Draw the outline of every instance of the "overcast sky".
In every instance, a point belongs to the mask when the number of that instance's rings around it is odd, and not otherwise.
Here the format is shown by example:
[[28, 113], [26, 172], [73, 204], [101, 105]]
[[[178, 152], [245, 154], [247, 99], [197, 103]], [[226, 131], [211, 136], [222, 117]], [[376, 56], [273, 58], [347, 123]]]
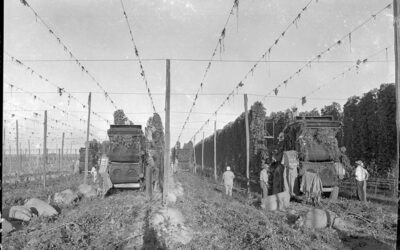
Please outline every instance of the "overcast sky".
[[[156, 109], [164, 120], [165, 92], [165, 59], [204, 59], [204, 61], [171, 60], [171, 145], [174, 145], [194, 98], [208, 63], [233, 4], [232, 0], [123, 0], [128, 17], [154, 100]], [[135, 124], [144, 125], [153, 112], [150, 103], [137, 61], [117, 61], [121, 59], [136, 59], [120, 2], [116, 0], [27, 0], [31, 6], [78, 59], [97, 59], [93, 61], [82, 61], [82, 65], [94, 76], [115, 102]], [[296, 105], [300, 111], [320, 108], [335, 101], [343, 105], [349, 96], [360, 95], [384, 83], [394, 82], [393, 9], [386, 9], [351, 35], [351, 45], [347, 38], [335, 49], [321, 57], [320, 61], [305, 69], [284, 87], [279, 89], [278, 95], [269, 97], [263, 102], [267, 113], [284, 110]], [[234, 120], [243, 110], [243, 93], [248, 93], [250, 106], [272, 90], [311, 59], [391, 2], [380, 0], [313, 0], [298, 22], [285, 35], [273, 49], [268, 63], [262, 62], [248, 78], [232, 100], [221, 109], [217, 117], [217, 129], [222, 128], [227, 123]], [[4, 55], [4, 98], [6, 143], [15, 149], [15, 119], [19, 121], [20, 138], [24, 149], [29, 137], [33, 147], [40, 147], [43, 130], [43, 111], [48, 108], [50, 138], [50, 148], [60, 147], [62, 131], [66, 131], [67, 147], [79, 148], [84, 146], [84, 132], [86, 125], [78, 119], [87, 119], [87, 110], [73, 99], [68, 106], [67, 95], [59, 96], [55, 87], [33, 75]], [[105, 99], [101, 89], [72, 61], [68, 54], [28, 8], [21, 4], [19, 0], [6, 0], [4, 4], [4, 50], [54, 83], [65, 88], [83, 103], [87, 102], [88, 91], [92, 91], [92, 110], [112, 122], [114, 109], [113, 105]], [[301, 10], [310, 0], [240, 0], [239, 13], [232, 15], [227, 25], [223, 52], [216, 55], [213, 59], [257, 61]], [[214, 61], [212, 65], [187, 126], [182, 135], [181, 142], [187, 142], [223, 101], [255, 63], [253, 62], [222, 62]], [[34, 93], [51, 104], [66, 110], [72, 115], [65, 115], [36, 100], [31, 96], [10, 88], [8, 83]], [[95, 138], [106, 139], [107, 123], [95, 116], [91, 116], [95, 128], [91, 128]], [[331, 79], [363, 58], [381, 51], [356, 71], [349, 72], [337, 80]], [[300, 98], [321, 85], [325, 86], [307, 98], [307, 103], [302, 107]], [[214, 117], [205, 129], [206, 136], [212, 134]], [[75, 129], [59, 125], [54, 120], [62, 120]], [[24, 117], [35, 119], [40, 122], [24, 121]], [[35, 117], [32, 112], [37, 112], [41, 116]]]

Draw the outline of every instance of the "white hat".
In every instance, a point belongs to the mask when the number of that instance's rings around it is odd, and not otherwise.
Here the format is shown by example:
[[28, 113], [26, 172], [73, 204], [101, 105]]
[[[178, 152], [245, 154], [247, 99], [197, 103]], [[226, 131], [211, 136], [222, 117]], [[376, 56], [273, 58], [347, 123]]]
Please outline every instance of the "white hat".
[[361, 160], [357, 160], [355, 163], [358, 165], [364, 166], [363, 162]]
[[227, 166], [227, 171], [230, 171], [231, 170], [229, 166]]

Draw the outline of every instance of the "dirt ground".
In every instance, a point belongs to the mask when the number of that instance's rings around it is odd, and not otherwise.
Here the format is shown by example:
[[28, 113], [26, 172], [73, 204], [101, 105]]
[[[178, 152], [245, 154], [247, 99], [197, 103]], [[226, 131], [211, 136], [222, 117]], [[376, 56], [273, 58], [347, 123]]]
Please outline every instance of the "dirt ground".
[[[2, 234], [2, 244], [5, 249], [155, 249], [164, 244], [157, 239], [156, 232], [149, 227], [149, 219], [154, 209], [158, 206], [160, 199], [156, 197], [152, 202], [147, 201], [144, 193], [134, 190], [112, 190], [110, 194], [103, 198], [82, 199], [73, 205], [57, 207], [61, 214], [54, 218], [34, 218], [28, 223], [20, 223], [16, 221], [11, 221], [18, 230], [6, 235]], [[76, 189], [81, 182], [83, 177], [80, 175], [50, 180], [45, 191], [40, 183], [32, 182], [21, 186], [9, 185], [3, 185], [3, 195], [2, 204], [4, 217], [8, 214], [7, 208], [13, 205], [22, 205], [25, 199], [33, 197], [46, 200], [49, 194], [67, 189], [67, 188]]]
[[[176, 205], [186, 217], [188, 225], [197, 233], [192, 241], [186, 246], [175, 245], [173, 249], [347, 249], [394, 249], [397, 236], [397, 207], [369, 203], [365, 205], [355, 200], [340, 199], [336, 202], [322, 201], [322, 209], [328, 209], [341, 216], [345, 220], [354, 224], [358, 230], [349, 234], [331, 228], [317, 229], [298, 228], [294, 222], [297, 216], [307, 211], [311, 207], [294, 201], [285, 212], [265, 212], [260, 207], [260, 202], [256, 199], [249, 203], [242, 195], [234, 192], [233, 199], [226, 198], [221, 192], [218, 186], [189, 173], [179, 173], [175, 178], [182, 183], [185, 193]], [[361, 215], [360, 219], [349, 213]]]
[[[340, 199], [336, 202], [322, 201], [322, 208], [328, 208], [356, 226], [357, 231], [350, 234], [328, 228], [316, 230], [298, 227], [295, 222], [297, 216], [307, 211], [311, 207], [293, 201], [287, 211], [269, 212], [263, 211], [260, 207], [260, 201], [255, 199], [250, 202], [237, 192], [229, 199], [223, 195], [219, 186], [188, 172], [178, 172], [173, 178], [182, 184], [184, 192], [171, 207], [180, 211], [185, 218], [185, 227], [191, 228], [194, 233], [193, 239], [186, 245], [165, 240], [169, 236], [158, 233], [149, 223], [155, 212], [161, 208], [160, 195], [156, 195], [152, 201], [147, 200], [144, 193], [134, 190], [114, 190], [104, 198], [82, 199], [73, 205], [58, 207], [60, 215], [54, 218], [34, 218], [28, 223], [12, 222], [19, 229], [7, 235], [2, 234], [2, 246], [6, 249], [206, 249], [395, 249], [398, 207], [369, 203], [365, 205], [355, 200]], [[20, 185], [3, 184], [2, 215], [5, 216], [10, 206], [23, 204], [25, 199], [35, 197], [46, 201], [49, 194], [70, 188], [75, 190], [82, 181], [82, 176], [72, 176], [49, 180], [47, 189], [43, 189], [40, 182], [31, 182]]]

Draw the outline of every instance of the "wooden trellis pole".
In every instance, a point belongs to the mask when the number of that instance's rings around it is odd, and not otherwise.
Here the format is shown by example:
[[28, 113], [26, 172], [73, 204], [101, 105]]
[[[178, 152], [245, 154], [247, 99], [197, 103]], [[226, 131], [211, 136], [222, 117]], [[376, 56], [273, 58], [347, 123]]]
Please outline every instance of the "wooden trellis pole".
[[91, 102], [91, 92], [89, 93], [88, 102], [88, 113], [87, 130], [86, 144], [85, 157], [85, 165], [84, 180], [84, 184], [88, 183], [87, 182], [88, 169], [89, 155], [89, 148], [90, 144], [89, 142], [90, 124], [90, 120]]
[[217, 161], [216, 152], [217, 154], [216, 147], [216, 140], [217, 136], [216, 131], [216, 119], [214, 122], [214, 178], [217, 183]]
[[16, 154], [18, 165], [17, 176], [19, 176], [19, 172], [22, 170], [21, 163], [19, 148], [19, 141], [18, 124], [18, 120], [16, 120]]
[[205, 134], [203, 130], [202, 148], [202, 176], [204, 173], [204, 134]]
[[167, 202], [168, 188], [168, 173], [170, 166], [170, 61], [168, 58], [166, 61], [166, 86], [165, 107], [165, 132], [164, 165], [164, 171], [163, 192], [163, 203], [165, 206]]
[[43, 183], [44, 189], [46, 186], [46, 173], [47, 155], [47, 110], [45, 110], [44, 115], [44, 135], [43, 152]]
[[41, 156], [40, 147], [38, 150], [37, 160], [37, 164], [36, 167], [38, 171], [40, 168], [40, 154]]
[[248, 111], [248, 104], [247, 106], [248, 101], [247, 94], [244, 94], [244, 100], [245, 116], [245, 120], [246, 138], [246, 169], [247, 187], [248, 195], [250, 195], [250, 187], [249, 168], [249, 162], [250, 164], [249, 151], [250, 146], [249, 137], [249, 130]]
[[194, 168], [193, 170], [195, 174], [197, 171], [197, 167], [196, 156], [195, 141], [195, 137], [194, 135], [193, 141], [193, 145], [194, 159]]
[[28, 162], [29, 166], [31, 166], [30, 161], [31, 155], [30, 144], [30, 140], [28, 140]]
[[58, 148], [58, 165], [59, 167], [58, 168], [60, 172], [61, 169], [61, 149]]
[[64, 138], [65, 134], [63, 131], [62, 135], [62, 139], [61, 154], [61, 164], [60, 164], [62, 168], [64, 165]]
[[3, 136], [2, 140], [3, 138], [2, 145], [3, 145], [2, 149], [2, 153], [3, 165], [5, 161], [6, 163], [5, 158], [5, 142], [6, 130], [4, 126], [3, 131]]
[[399, 50], [400, 44], [400, 0], [393, 0], [393, 5], [394, 27], [394, 32], [395, 64], [395, 74], [396, 96], [396, 116], [397, 138], [397, 146], [396, 163], [394, 171], [395, 177], [395, 193], [394, 195], [396, 199], [398, 197], [399, 165], [400, 157], [399, 153], [400, 135], [400, 111], [399, 96], [400, 86], [399, 88], [400, 80], [400, 71], [399, 66], [400, 48]]

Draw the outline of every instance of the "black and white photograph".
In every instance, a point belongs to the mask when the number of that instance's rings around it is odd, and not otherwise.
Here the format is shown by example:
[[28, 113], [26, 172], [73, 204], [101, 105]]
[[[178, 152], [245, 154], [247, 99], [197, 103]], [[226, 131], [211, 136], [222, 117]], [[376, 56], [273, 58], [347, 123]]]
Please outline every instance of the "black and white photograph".
[[400, 107], [399, 102], [400, 0], [3, 0], [3, 6], [2, 173], [1, 250], [61, 249], [224, 250], [260, 249], [371, 250], [399, 249], [399, 185]]

